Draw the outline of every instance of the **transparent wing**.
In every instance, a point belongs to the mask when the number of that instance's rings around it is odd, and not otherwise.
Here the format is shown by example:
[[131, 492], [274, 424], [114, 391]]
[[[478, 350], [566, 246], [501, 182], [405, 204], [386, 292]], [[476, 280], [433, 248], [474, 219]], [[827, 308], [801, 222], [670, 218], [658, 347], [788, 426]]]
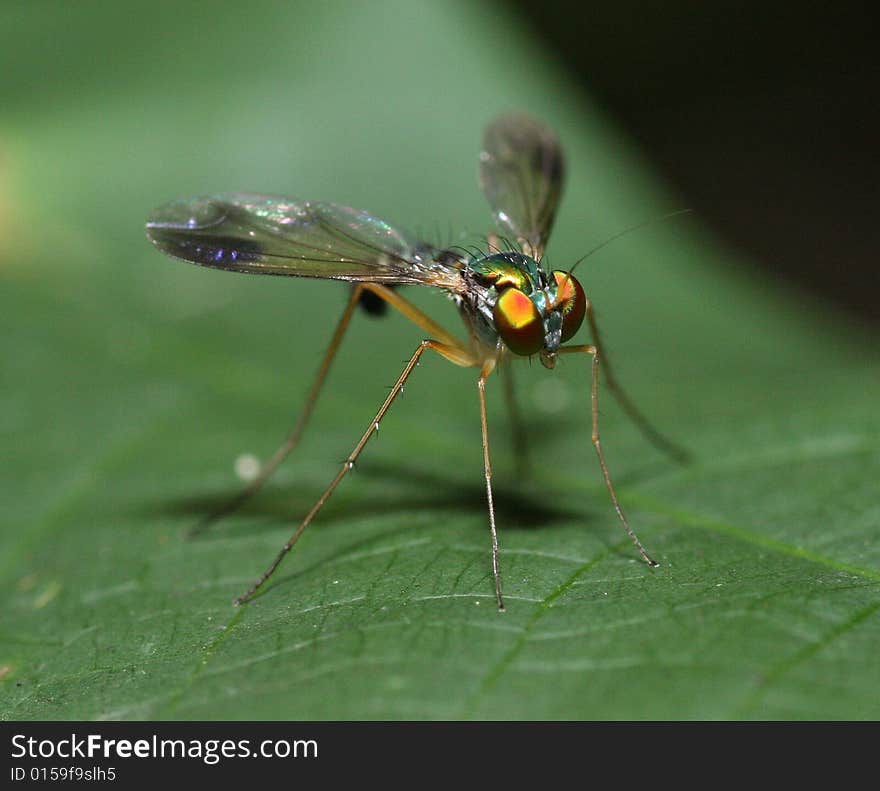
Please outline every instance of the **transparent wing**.
[[497, 118], [485, 130], [480, 160], [479, 176], [481, 188], [492, 208], [495, 221], [501, 230], [512, 235], [521, 244], [527, 242], [536, 258], [541, 256], [553, 223], [564, 180], [564, 159], [558, 139], [552, 130], [527, 114], [515, 113]]
[[416, 283], [453, 287], [460, 281], [460, 272], [455, 268], [434, 258], [439, 253], [431, 246], [413, 239], [366, 212], [330, 203], [312, 202], [250, 194], [229, 193], [181, 200], [164, 205], [153, 212], [146, 225], [147, 237], [164, 253], [194, 264], [238, 272], [408, 284]]

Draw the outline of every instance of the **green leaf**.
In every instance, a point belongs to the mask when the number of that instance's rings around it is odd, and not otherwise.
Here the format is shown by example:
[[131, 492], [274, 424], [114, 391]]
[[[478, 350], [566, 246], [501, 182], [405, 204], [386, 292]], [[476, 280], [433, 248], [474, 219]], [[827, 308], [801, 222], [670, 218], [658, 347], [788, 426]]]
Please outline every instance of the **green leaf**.
[[[198, 541], [184, 537], [202, 515], [239, 489], [233, 462], [247, 452], [265, 459], [293, 423], [347, 295], [341, 284], [238, 276], [186, 266], [158, 256], [143, 236], [143, 222], [151, 208], [175, 197], [238, 189], [337, 201], [433, 236], [435, 227], [485, 232], [490, 213], [474, 181], [482, 126], [497, 112], [520, 106], [549, 121], [565, 143], [571, 173], [548, 256], [561, 269], [626, 226], [680, 208], [613, 124], [589, 106], [534, 37], [487, 3], [251, 4], [204, 13], [199, 5], [152, 1], [139, 3], [24, 4], [0, 10], [0, 65], [5, 92], [0, 127], [0, 258], [3, 371], [2, 582], [6, 593], [0, 630], [1, 716], [20, 719], [703, 718], [877, 718], [880, 552], [877, 540], [880, 446], [876, 343], [831, 308], [751, 275], [692, 215], [631, 232], [577, 270], [597, 310], [617, 373], [636, 402], [695, 458], [679, 467], [650, 448], [603, 390], [601, 436], [623, 505], [660, 568], [645, 567], [620, 529], [589, 443], [588, 362], [569, 358], [553, 372], [521, 364], [517, 379], [531, 441], [532, 478], [519, 475], [499, 382], [490, 382], [490, 423], [507, 613], [494, 607], [474, 372], [426, 357], [362, 458], [260, 597], [238, 610], [229, 604], [265, 567], [338, 469], [422, 335], [400, 317], [356, 317], [302, 445], [260, 497]], [[413, 300], [458, 332], [453, 306], [433, 293], [409, 290]]]

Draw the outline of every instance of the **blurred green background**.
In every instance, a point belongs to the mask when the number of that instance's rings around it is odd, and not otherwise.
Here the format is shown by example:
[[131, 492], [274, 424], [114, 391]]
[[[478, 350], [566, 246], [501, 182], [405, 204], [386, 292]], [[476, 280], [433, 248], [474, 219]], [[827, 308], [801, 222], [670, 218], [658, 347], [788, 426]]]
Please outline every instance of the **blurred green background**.
[[[431, 236], [453, 229], [485, 234], [490, 214], [474, 179], [482, 127], [499, 111], [524, 108], [552, 124], [566, 145], [570, 180], [547, 257], [562, 268], [622, 228], [682, 206], [612, 120], [601, 113], [519, 18], [488, 2], [196, 3], [5, 3], [0, 10], [0, 340], [3, 348], [2, 611], [0, 626], [1, 716], [10, 719], [876, 718], [880, 620], [878, 359], [872, 337], [840, 312], [752, 275], [693, 215], [631, 233], [586, 262], [578, 272], [597, 309], [618, 374], [644, 411], [695, 455], [685, 468], [661, 458], [604, 395], [602, 440], [625, 507], [660, 568], [641, 565], [618, 527], [589, 445], [587, 366], [571, 360], [552, 373], [522, 364], [517, 381], [534, 430], [533, 480], [518, 478], [499, 385], [489, 395], [507, 614], [493, 608], [474, 373], [426, 359], [358, 466], [283, 566], [266, 595], [236, 611], [229, 603], [262, 570], [347, 455], [422, 334], [398, 317], [356, 319], [302, 446], [261, 497], [201, 540], [186, 541], [185, 531], [239, 486], [233, 462], [245, 452], [265, 458], [292, 423], [347, 295], [341, 284], [228, 275], [169, 261], [147, 244], [142, 225], [151, 208], [175, 197], [225, 190], [248, 190], [338, 201]], [[413, 300], [457, 331], [459, 319], [441, 295], [410, 290]]]

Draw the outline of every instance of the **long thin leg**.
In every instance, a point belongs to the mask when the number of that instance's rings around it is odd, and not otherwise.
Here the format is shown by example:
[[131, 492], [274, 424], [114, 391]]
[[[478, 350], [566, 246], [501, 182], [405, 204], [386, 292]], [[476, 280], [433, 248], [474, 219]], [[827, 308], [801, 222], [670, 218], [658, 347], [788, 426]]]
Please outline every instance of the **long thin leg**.
[[586, 311], [587, 318], [595, 346], [602, 358], [602, 366], [606, 379], [607, 386], [615, 398], [646, 439], [659, 450], [680, 463], [687, 463], [690, 457], [689, 453], [659, 432], [638, 409], [626, 394], [614, 376], [600, 336], [592, 305], [588, 299]]
[[371, 291], [398, 310], [407, 318], [451, 347], [462, 347], [457, 339], [406, 299], [387, 287], [370, 283], [360, 283], [353, 290], [310, 389], [296, 424], [282, 443], [261, 468], [258, 476], [234, 497], [201, 520], [190, 532], [190, 536], [197, 536], [217, 521], [237, 509], [260, 489], [298, 444], [314, 408], [319, 394], [363, 291]]
[[501, 372], [504, 385], [504, 394], [511, 422], [516, 466], [519, 477], [524, 478], [529, 477], [530, 472], [528, 436], [525, 430], [515, 391], [515, 385], [511, 362], [501, 365]]
[[491, 372], [495, 364], [487, 364], [483, 369], [477, 383], [479, 395], [482, 438], [482, 445], [490, 528], [492, 547], [492, 564], [497, 602], [499, 611], [506, 610], [503, 603], [499, 559], [499, 550], [491, 482], [492, 477], [485, 396], [485, 385], [486, 379]]
[[410, 358], [382, 405], [337, 474], [272, 562], [259, 578], [245, 593], [234, 600], [234, 604], [239, 605], [251, 599], [274, 572], [287, 554], [293, 547], [345, 476], [352, 468], [369, 440], [378, 429], [379, 424], [400, 392], [425, 351], [429, 349], [437, 352], [454, 363], [462, 365], [473, 365], [474, 361], [467, 356], [468, 352], [461, 347], [447, 345], [434, 340], [423, 340]]
[[592, 443], [596, 451], [601, 469], [614, 507], [624, 529], [635, 545], [643, 559], [650, 565], [655, 567], [660, 565], [650, 557], [630, 525], [617, 497], [601, 446], [598, 425], [598, 395], [599, 351], [594, 345], [577, 345], [559, 348], [559, 353], [586, 353], [592, 356], [591, 412], [592, 416]]

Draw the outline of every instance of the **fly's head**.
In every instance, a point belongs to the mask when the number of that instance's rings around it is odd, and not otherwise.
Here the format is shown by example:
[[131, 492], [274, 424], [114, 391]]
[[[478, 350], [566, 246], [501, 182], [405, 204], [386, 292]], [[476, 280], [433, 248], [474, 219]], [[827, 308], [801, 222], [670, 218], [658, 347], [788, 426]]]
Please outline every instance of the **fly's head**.
[[492, 323], [499, 338], [511, 352], [520, 356], [539, 355], [543, 366], [553, 369], [560, 345], [574, 336], [584, 320], [587, 302], [583, 288], [573, 275], [559, 270], [547, 274], [534, 259], [521, 253], [506, 252], [496, 254], [472, 263], [471, 268], [488, 288], [494, 299], [491, 308]]

